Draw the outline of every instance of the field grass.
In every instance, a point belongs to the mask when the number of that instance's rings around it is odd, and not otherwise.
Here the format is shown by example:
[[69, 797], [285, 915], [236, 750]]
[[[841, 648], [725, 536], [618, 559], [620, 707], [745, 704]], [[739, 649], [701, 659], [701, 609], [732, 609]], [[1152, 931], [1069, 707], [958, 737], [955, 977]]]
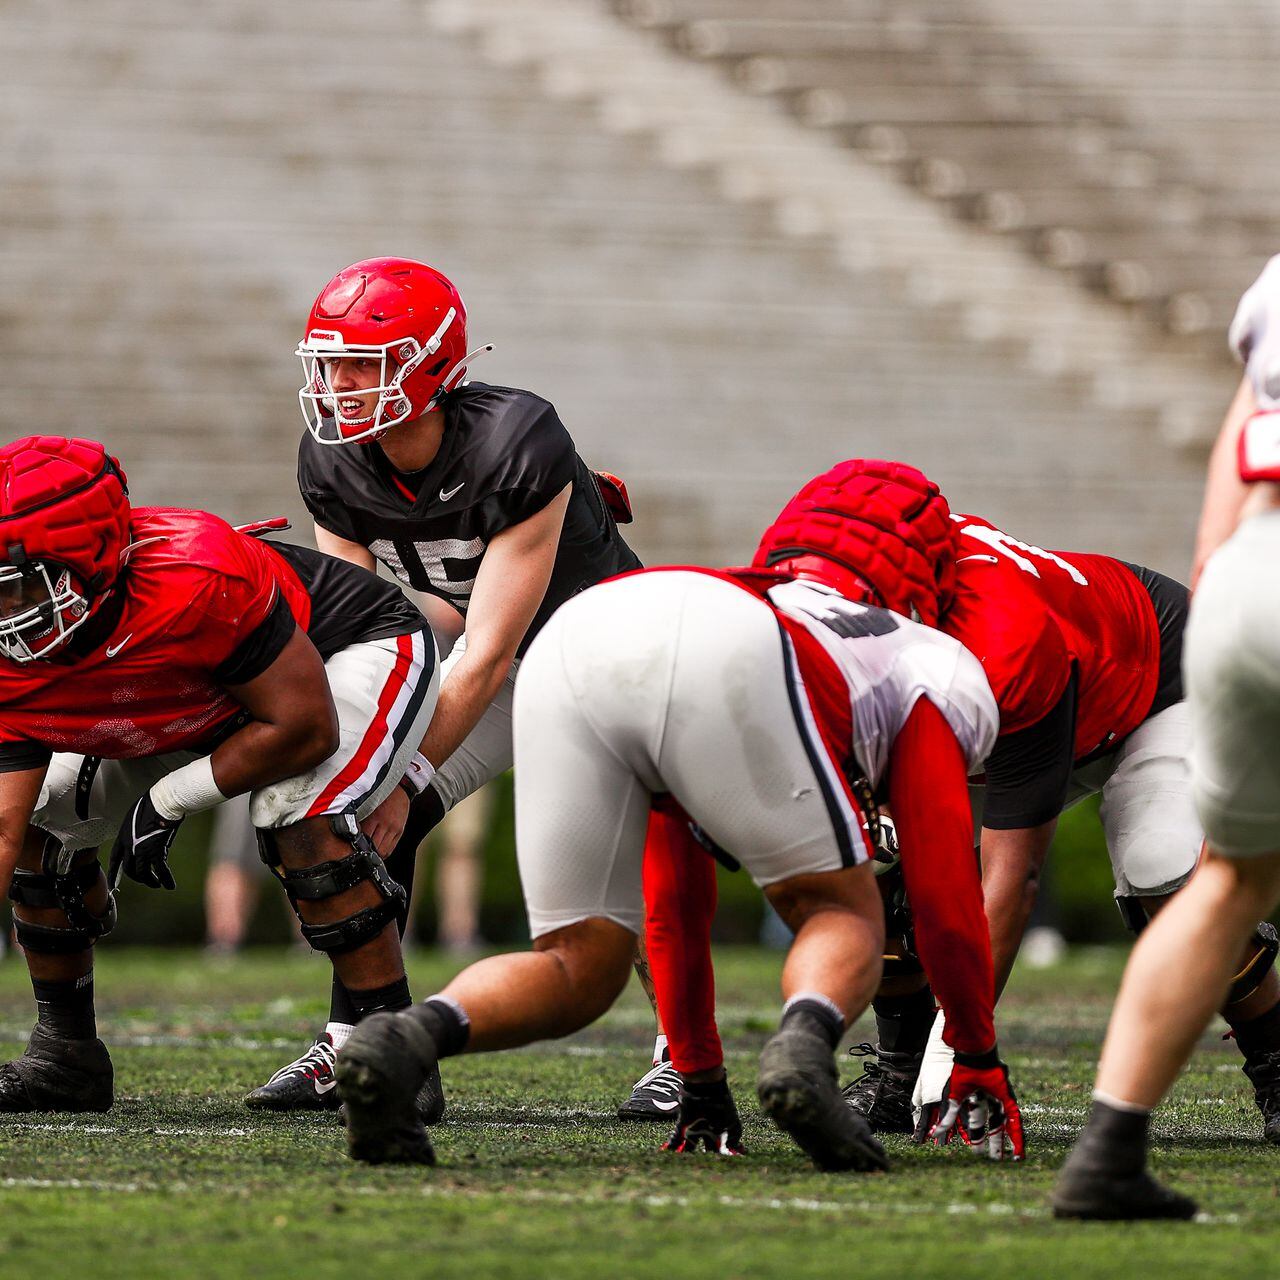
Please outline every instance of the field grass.
[[[776, 1015], [777, 954], [731, 949], [718, 955], [722, 1025], [751, 1152], [745, 1160], [668, 1156], [657, 1149], [664, 1130], [614, 1121], [612, 1111], [648, 1058], [648, 1008], [633, 990], [600, 1025], [564, 1044], [449, 1062], [450, 1116], [437, 1133], [437, 1169], [368, 1169], [349, 1162], [333, 1116], [268, 1117], [242, 1109], [239, 1096], [293, 1054], [323, 1020], [324, 965], [314, 957], [266, 951], [213, 967], [195, 953], [104, 948], [97, 974], [102, 1027], [117, 1069], [117, 1104], [105, 1117], [6, 1116], [0, 1124], [0, 1276], [296, 1276], [565, 1277], [949, 1276], [1028, 1277], [1275, 1275], [1280, 1242], [1276, 1220], [1280, 1152], [1259, 1142], [1253, 1104], [1233, 1046], [1208, 1039], [1157, 1122], [1156, 1166], [1207, 1210], [1195, 1224], [1082, 1226], [1055, 1223], [1046, 1210], [1051, 1179], [1085, 1113], [1096, 1052], [1122, 959], [1118, 951], [1077, 952], [1059, 967], [1018, 975], [1003, 1010], [1002, 1033], [1031, 1128], [1030, 1158], [1023, 1167], [990, 1166], [966, 1152], [920, 1149], [890, 1138], [894, 1169], [888, 1176], [822, 1175], [759, 1117], [751, 1090], [755, 1056]], [[0, 1051], [11, 1057], [30, 1024], [30, 995], [20, 959], [0, 964]], [[410, 965], [416, 991], [424, 995], [450, 974], [450, 963], [424, 953]]]

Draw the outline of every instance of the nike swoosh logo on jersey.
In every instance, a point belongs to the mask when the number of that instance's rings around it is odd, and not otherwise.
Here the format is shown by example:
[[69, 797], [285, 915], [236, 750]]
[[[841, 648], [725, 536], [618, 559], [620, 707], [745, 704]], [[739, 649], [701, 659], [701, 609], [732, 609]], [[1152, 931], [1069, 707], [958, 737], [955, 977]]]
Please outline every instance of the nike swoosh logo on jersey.
[[955, 563], [959, 564], [967, 561], [974, 560], [983, 561], [995, 564], [999, 564], [999, 558], [992, 555], [975, 554], [958, 558]]
[[441, 501], [447, 502], [459, 492], [466, 482], [464, 481], [452, 489], [447, 491], [442, 488], [439, 492], [439, 497]]
[[133, 637], [131, 632], [124, 639], [117, 644], [107, 646], [105, 650], [105, 655], [108, 659], [114, 657], [128, 642]]

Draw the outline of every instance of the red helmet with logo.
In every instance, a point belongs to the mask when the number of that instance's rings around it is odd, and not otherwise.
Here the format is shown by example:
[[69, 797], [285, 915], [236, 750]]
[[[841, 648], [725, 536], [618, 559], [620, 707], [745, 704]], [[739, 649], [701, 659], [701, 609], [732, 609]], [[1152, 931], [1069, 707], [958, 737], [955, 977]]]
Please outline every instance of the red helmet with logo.
[[934, 626], [953, 597], [958, 538], [948, 504], [937, 486], [913, 466], [891, 461], [856, 459], [841, 463], [807, 483], [787, 504], [760, 540], [753, 564], [779, 568], [823, 581], [849, 598], [880, 604]]
[[129, 543], [131, 510], [124, 471], [98, 442], [53, 436], [23, 437], [0, 449], [0, 655], [21, 662], [48, 655], [91, 616], [119, 576], [122, 555]]
[[[305, 380], [298, 397], [310, 433], [322, 444], [342, 444], [376, 439], [393, 426], [417, 417], [437, 405], [445, 393], [463, 377], [470, 354], [466, 348], [466, 309], [459, 292], [443, 274], [422, 263], [402, 258], [385, 257], [358, 262], [338, 273], [319, 294], [311, 310], [305, 334], [296, 351], [303, 363]], [[377, 363], [377, 385], [362, 389], [359, 398], [345, 405], [329, 385], [328, 366], [335, 359], [360, 359]], [[377, 400], [370, 408], [366, 400], [376, 392]]]

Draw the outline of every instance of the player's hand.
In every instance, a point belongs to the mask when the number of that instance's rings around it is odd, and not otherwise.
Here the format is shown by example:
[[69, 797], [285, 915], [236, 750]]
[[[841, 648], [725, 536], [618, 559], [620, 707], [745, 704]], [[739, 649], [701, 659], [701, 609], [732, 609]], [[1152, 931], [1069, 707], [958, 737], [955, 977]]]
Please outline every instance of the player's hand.
[[109, 863], [108, 882], [113, 893], [118, 888], [123, 874], [148, 888], [176, 890], [176, 882], [168, 864], [168, 856], [181, 822], [162, 817], [156, 810], [148, 792], [142, 795], [126, 816], [114, 843]]
[[409, 813], [410, 805], [409, 797], [401, 786], [396, 786], [384, 801], [367, 816], [361, 824], [361, 829], [373, 842], [379, 854], [385, 858], [396, 846], [404, 830]]
[[1020, 1111], [1006, 1068], [993, 1048], [989, 1054], [970, 1056], [958, 1053], [944, 1099], [944, 1110], [928, 1136], [935, 1145], [945, 1145], [956, 1132], [976, 1152], [995, 1160], [1021, 1161], [1025, 1154], [1025, 1141]]
[[671, 1137], [664, 1145], [663, 1150], [679, 1153], [695, 1153], [701, 1148], [713, 1154], [736, 1156], [746, 1154], [742, 1142], [742, 1126], [726, 1080], [708, 1085], [682, 1086], [676, 1125]]
[[940, 1010], [935, 1016], [913, 1091], [912, 1104], [915, 1121], [913, 1141], [920, 1145], [926, 1143], [943, 1110], [942, 1104], [954, 1066], [954, 1053], [943, 1038], [946, 1022], [944, 1012]]

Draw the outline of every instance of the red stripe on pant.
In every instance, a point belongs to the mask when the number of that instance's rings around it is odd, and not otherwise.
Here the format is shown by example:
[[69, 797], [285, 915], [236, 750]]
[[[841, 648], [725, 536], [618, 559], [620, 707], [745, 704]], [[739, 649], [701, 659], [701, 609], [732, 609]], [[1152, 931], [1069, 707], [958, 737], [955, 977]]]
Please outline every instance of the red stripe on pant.
[[651, 813], [647, 832], [643, 868], [643, 883], [646, 906], [646, 947], [659, 1010], [674, 1067], [683, 1073], [712, 1069], [723, 1065], [723, 1053], [715, 1018], [715, 989], [711, 950], [711, 925], [717, 902], [715, 861], [690, 834], [687, 815], [666, 796]]
[[397, 636], [397, 657], [394, 667], [381, 692], [374, 718], [351, 759], [322, 792], [306, 814], [307, 818], [323, 815], [334, 799], [363, 774], [372, 758], [387, 736], [389, 714], [406, 682], [413, 658], [413, 634]]

